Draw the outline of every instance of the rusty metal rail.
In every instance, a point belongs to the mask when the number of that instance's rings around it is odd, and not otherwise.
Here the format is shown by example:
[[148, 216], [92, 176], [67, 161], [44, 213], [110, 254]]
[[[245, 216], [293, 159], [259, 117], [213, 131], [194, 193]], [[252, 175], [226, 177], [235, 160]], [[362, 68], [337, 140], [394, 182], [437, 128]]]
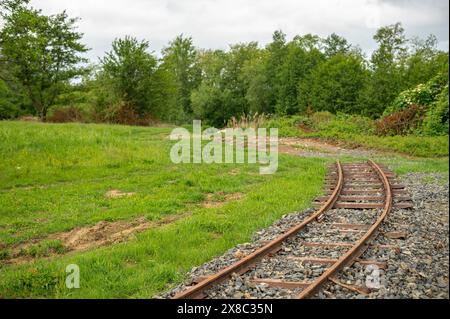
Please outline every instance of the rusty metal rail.
[[382, 212], [376, 221], [358, 241], [354, 245], [317, 279], [300, 293], [298, 297], [300, 299], [307, 298], [317, 291], [320, 287], [323, 284], [334, 275], [343, 267], [352, 263], [367, 249], [369, 240], [375, 235], [377, 230], [387, 215], [391, 211], [393, 200], [391, 187], [387, 177], [383, 170], [375, 163], [370, 160], [368, 162], [377, 173], [382, 182], [384, 189], [384, 207]]
[[329, 198], [322, 207], [298, 225], [292, 228], [282, 235], [268, 243], [251, 254], [245, 257], [214, 275], [209, 277], [190, 288], [174, 296], [174, 299], [188, 299], [203, 298], [203, 291], [211, 287], [220, 283], [230, 277], [234, 273], [240, 274], [246, 272], [257, 262], [269, 254], [277, 250], [285, 240], [296, 234], [305, 227], [305, 226], [314, 221], [324, 213], [333, 207], [339, 195], [342, 188], [344, 179], [342, 167], [340, 162], [336, 160], [336, 166], [338, 174], [338, 180], [335, 189]]
[[[286, 287], [297, 287], [303, 289], [297, 297], [301, 299], [310, 297], [319, 290], [322, 285], [328, 281], [338, 283], [335, 276], [343, 267], [351, 265], [356, 261], [361, 262], [359, 258], [369, 246], [372, 239], [385, 218], [391, 210], [394, 204], [394, 190], [401, 190], [400, 186], [396, 187], [392, 186], [389, 179], [394, 177], [393, 173], [370, 160], [365, 164], [346, 164], [348, 177], [344, 175], [343, 167], [340, 162], [336, 161], [336, 170], [333, 176], [327, 178], [327, 192], [330, 197], [321, 197], [320, 208], [303, 221], [280, 236], [243, 258], [217, 273], [211, 276], [202, 279], [195, 285], [175, 295], [173, 299], [184, 299], [205, 298], [205, 291], [229, 278], [235, 273], [240, 275], [247, 272], [266, 256], [276, 253], [287, 239], [295, 235], [309, 224], [320, 220], [329, 209], [342, 207], [359, 209], [364, 208], [383, 208], [374, 225], [350, 225], [332, 224], [336, 227], [355, 229], [363, 235], [354, 243], [330, 243], [331, 247], [347, 247], [348, 249], [339, 259], [310, 259], [314, 262], [330, 264], [328, 268], [317, 278], [309, 282], [286, 282], [281, 280], [261, 279], [255, 278], [254, 280], [268, 283], [272, 286]], [[374, 177], [381, 186], [374, 197], [375, 191], [370, 188], [374, 181]], [[359, 195], [365, 195], [354, 197], [355, 201], [364, 201], [362, 202], [348, 202], [350, 195]], [[358, 188], [357, 182], [363, 184], [360, 189], [350, 189], [348, 185]], [[359, 292], [358, 288], [346, 285], [346, 288]], [[314, 243], [308, 245], [315, 245], [319, 247], [326, 244]], [[376, 200], [376, 204], [366, 202]], [[373, 179], [367, 184], [369, 176]], [[368, 185], [368, 189], [363, 189], [364, 185]], [[357, 178], [365, 178], [358, 182]]]

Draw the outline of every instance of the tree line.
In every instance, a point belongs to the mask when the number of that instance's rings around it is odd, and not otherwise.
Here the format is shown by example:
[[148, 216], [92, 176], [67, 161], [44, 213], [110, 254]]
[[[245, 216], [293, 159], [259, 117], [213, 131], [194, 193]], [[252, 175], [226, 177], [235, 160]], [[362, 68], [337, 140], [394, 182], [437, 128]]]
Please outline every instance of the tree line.
[[394, 102], [401, 92], [427, 82], [440, 73], [448, 80], [448, 52], [438, 51], [436, 37], [431, 35], [425, 39], [415, 38], [407, 39], [401, 23], [380, 27], [373, 36], [378, 48], [369, 56], [341, 36], [333, 34], [325, 38], [310, 34], [296, 36], [289, 40], [281, 30], [273, 32], [272, 42], [263, 47], [256, 42], [233, 44], [226, 50], [199, 49], [195, 46], [191, 37], [179, 35], [164, 48], [159, 56], [152, 52], [149, 41], [128, 36], [114, 40], [109, 51], [96, 63], [91, 63], [83, 57], [88, 48], [82, 42], [83, 35], [77, 31], [77, 19], [69, 17], [65, 12], [48, 16], [29, 5], [29, 0], [1, 0], [2, 26], [0, 34], [0, 118], [10, 118], [25, 114], [35, 114], [45, 121], [50, 113], [71, 111], [92, 121], [119, 122], [125, 119], [144, 124], [152, 120], [182, 123], [198, 118], [216, 126], [223, 126], [230, 118], [253, 114], [292, 115], [320, 111], [361, 115], [378, 119]]

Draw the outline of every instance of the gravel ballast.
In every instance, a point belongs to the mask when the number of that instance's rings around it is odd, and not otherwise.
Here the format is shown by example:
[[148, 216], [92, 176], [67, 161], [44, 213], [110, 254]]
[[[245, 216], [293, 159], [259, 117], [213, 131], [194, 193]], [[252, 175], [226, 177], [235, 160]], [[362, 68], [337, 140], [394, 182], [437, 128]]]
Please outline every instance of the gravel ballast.
[[[376, 285], [369, 294], [358, 293], [331, 282], [325, 284], [315, 298], [449, 298], [449, 283], [448, 279], [449, 267], [449, 189], [448, 176], [441, 174], [409, 173], [398, 178], [412, 197], [414, 209], [394, 209], [382, 225], [377, 235], [371, 242], [376, 246], [370, 246], [360, 259], [386, 262], [386, 269], [374, 269], [372, 265], [355, 264], [342, 270], [336, 278], [342, 283], [355, 286]], [[306, 247], [299, 244], [304, 241], [313, 242], [352, 242], [361, 235], [356, 232], [342, 233], [328, 226], [332, 223], [372, 224], [380, 212], [376, 210], [361, 210], [335, 209], [328, 212], [322, 223], [310, 226], [286, 242], [275, 256], [265, 259], [254, 269], [241, 276], [235, 275], [230, 279], [206, 292], [209, 298], [294, 298], [301, 292], [300, 288], [290, 290], [270, 287], [266, 284], [252, 282], [252, 278], [261, 278], [282, 279], [288, 281], [310, 281], [324, 272], [327, 266], [322, 264], [313, 264], [297, 260], [302, 257], [311, 256], [323, 258], [338, 258], [346, 249], [340, 248]], [[201, 277], [211, 275], [239, 260], [303, 220], [312, 213], [312, 208], [304, 211], [286, 215], [271, 226], [256, 233], [251, 242], [239, 245], [229, 250], [224, 254], [199, 267], [194, 268], [188, 273], [185, 282], [166, 293], [156, 296], [158, 298], [169, 298], [188, 287]], [[383, 233], [394, 232], [405, 232], [406, 238], [392, 239]], [[399, 250], [382, 248], [378, 245], [388, 245], [399, 248]]]

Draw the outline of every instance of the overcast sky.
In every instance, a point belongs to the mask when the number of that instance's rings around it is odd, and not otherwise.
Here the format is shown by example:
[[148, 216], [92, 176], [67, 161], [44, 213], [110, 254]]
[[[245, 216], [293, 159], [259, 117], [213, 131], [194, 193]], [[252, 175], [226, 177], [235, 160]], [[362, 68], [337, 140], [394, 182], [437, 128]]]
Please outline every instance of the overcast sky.
[[227, 48], [230, 43], [257, 41], [263, 45], [269, 42], [274, 30], [282, 29], [290, 39], [297, 34], [313, 33], [324, 37], [334, 32], [345, 37], [353, 44], [357, 44], [369, 54], [377, 46], [371, 38], [378, 27], [400, 21], [406, 29], [407, 37], [416, 36], [425, 37], [431, 33], [438, 37], [440, 49], [448, 50], [449, 44], [448, 38], [449, 8], [449, 0], [268, 0], [105, 0], [32, 0], [32, 6], [43, 9], [46, 14], [59, 12], [66, 9], [69, 15], [80, 17], [79, 27], [84, 34], [84, 41], [92, 49], [87, 55], [95, 61], [108, 50], [114, 38], [130, 35], [149, 40], [152, 50], [158, 52], [177, 35], [182, 33], [193, 37], [195, 45], [204, 48]]

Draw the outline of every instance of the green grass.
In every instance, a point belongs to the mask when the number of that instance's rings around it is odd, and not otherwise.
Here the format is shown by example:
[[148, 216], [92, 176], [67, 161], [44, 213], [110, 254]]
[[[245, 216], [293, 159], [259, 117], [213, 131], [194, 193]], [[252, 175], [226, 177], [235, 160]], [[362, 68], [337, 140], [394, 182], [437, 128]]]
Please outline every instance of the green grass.
[[[0, 195], [0, 298], [50, 297], [57, 298], [147, 298], [165, 290], [181, 281], [188, 270], [207, 261], [239, 243], [248, 242], [255, 231], [269, 225], [284, 214], [309, 207], [313, 198], [320, 192], [327, 164], [336, 159], [330, 158], [303, 158], [280, 154], [279, 170], [273, 175], [258, 175], [259, 166], [246, 164], [173, 164], [168, 157], [172, 143], [166, 138], [171, 128], [146, 128], [119, 126], [71, 124], [62, 125], [12, 122], [0, 122]], [[71, 252], [67, 254], [60, 241], [45, 239], [50, 234], [66, 231], [101, 221], [131, 220], [143, 216], [152, 221], [188, 212], [192, 213], [184, 219], [137, 234], [135, 239], [122, 243], [75, 253]], [[377, 161], [387, 164], [400, 174], [411, 171], [448, 172], [448, 159], [410, 158], [397, 155], [377, 157]], [[38, 257], [34, 262], [20, 265], [7, 265], [1, 263], [9, 254], [9, 247], [37, 238], [44, 240], [27, 248], [22, 254]], [[244, 194], [240, 200], [228, 202], [221, 207], [205, 208], [202, 204], [209, 194], [216, 193], [216, 199], [237, 192]], [[66, 267], [69, 263], [80, 266], [80, 289], [67, 289], [65, 285]], [[121, 198], [106, 198], [105, 193], [112, 189], [135, 193]], [[366, 158], [342, 157], [343, 161], [362, 161]]]
[[50, 255], [52, 253], [61, 254], [67, 251], [63, 244], [60, 240], [44, 240], [36, 244], [32, 245], [21, 251], [21, 255], [26, 255], [34, 257], [46, 257]]
[[[208, 260], [238, 243], [247, 242], [255, 231], [271, 223], [284, 214], [307, 207], [320, 190], [328, 159], [303, 159], [281, 155], [278, 173], [271, 175], [259, 175], [259, 166], [244, 164], [173, 164], [168, 157], [172, 143], [167, 138], [170, 128], [142, 128], [119, 126], [68, 124], [64, 125], [8, 122], [0, 122], [0, 142], [2, 165], [0, 169], [0, 240], [6, 248], [27, 241], [101, 221], [128, 220], [143, 216], [150, 220], [160, 220], [166, 216], [192, 212], [189, 217], [168, 225], [152, 229], [137, 235], [135, 239], [125, 243], [44, 259], [40, 258], [31, 264], [0, 266], [0, 297], [105, 297], [149, 297], [181, 280], [187, 270]], [[243, 193], [243, 198], [216, 208], [205, 208], [201, 205], [209, 193]], [[59, 242], [44, 241], [28, 248], [23, 254], [45, 258], [50, 252], [65, 253]], [[65, 289], [65, 267], [71, 263], [79, 264], [81, 272], [81, 289]], [[105, 193], [112, 189], [136, 193], [132, 196], [119, 198], [106, 198]], [[9, 253], [3, 248], [3, 259]]]

